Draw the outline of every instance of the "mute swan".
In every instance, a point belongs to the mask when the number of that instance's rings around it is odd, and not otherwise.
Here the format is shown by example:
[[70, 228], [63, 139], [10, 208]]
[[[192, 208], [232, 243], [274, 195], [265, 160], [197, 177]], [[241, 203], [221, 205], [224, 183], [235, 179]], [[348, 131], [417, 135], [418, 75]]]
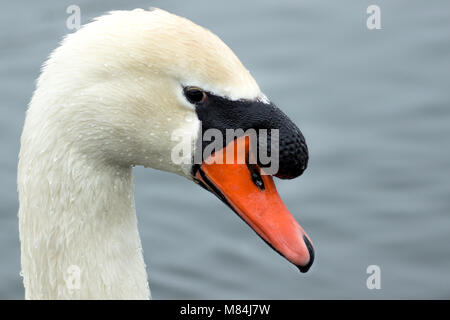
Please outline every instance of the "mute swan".
[[[21, 140], [18, 169], [19, 215], [22, 272], [26, 299], [146, 299], [151, 298], [137, 225], [133, 193], [132, 165], [140, 165], [179, 174], [213, 192], [254, 229], [260, 237], [303, 272], [308, 270], [314, 259], [312, 243], [279, 199], [271, 176], [257, 174], [256, 181], [249, 165], [194, 164], [192, 154], [186, 154], [183, 163], [174, 163], [170, 153], [180, 142], [172, 139], [172, 132], [182, 130], [184, 137], [182, 144], [194, 146], [207, 128], [278, 128], [280, 132], [280, 166], [277, 176], [281, 178], [293, 178], [301, 174], [306, 167], [308, 155], [302, 135], [296, 126], [263, 95], [256, 82], [234, 54], [217, 36], [188, 20], [159, 9], [148, 11], [138, 9], [131, 11], [115, 11], [99, 18], [66, 37], [44, 65], [28, 109]], [[233, 142], [240, 149], [244, 143], [241, 137]], [[79, 282], [70, 282], [75, 269]]]

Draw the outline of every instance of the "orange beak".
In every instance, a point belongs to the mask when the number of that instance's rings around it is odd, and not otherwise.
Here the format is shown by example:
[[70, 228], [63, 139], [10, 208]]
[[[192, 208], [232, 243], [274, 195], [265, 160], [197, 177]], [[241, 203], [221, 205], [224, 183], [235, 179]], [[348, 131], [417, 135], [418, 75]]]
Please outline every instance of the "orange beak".
[[230, 207], [265, 241], [276, 251], [299, 268], [300, 272], [307, 272], [313, 263], [314, 257], [314, 251], [311, 241], [300, 225], [296, 221], [282, 201], [276, 189], [272, 176], [262, 174], [262, 170], [257, 164], [249, 164], [249, 160], [254, 158], [249, 146], [249, 137], [245, 136], [233, 140], [224, 148], [216, 152], [203, 162], [195, 174], [195, 178], [205, 187], [215, 194]]

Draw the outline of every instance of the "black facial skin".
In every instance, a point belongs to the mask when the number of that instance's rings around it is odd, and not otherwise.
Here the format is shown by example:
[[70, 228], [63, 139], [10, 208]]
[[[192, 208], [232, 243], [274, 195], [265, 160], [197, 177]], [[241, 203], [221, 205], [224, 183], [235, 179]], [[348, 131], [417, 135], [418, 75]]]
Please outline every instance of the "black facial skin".
[[[257, 134], [259, 129], [268, 129], [267, 153], [270, 157], [270, 129], [279, 129], [279, 168], [278, 172], [275, 176], [282, 179], [291, 179], [299, 176], [303, 173], [307, 166], [308, 160], [308, 150], [303, 135], [296, 125], [279, 109], [272, 103], [264, 103], [259, 101], [245, 100], [241, 100], [233, 101], [196, 88], [187, 87], [183, 90], [189, 101], [191, 97], [199, 97], [198, 101], [192, 101], [196, 106], [196, 112], [199, 119], [202, 123], [202, 137], [206, 130], [213, 128], [221, 131], [223, 136], [226, 137], [226, 129], [242, 129], [245, 131], [251, 128], [256, 130]], [[207, 141], [203, 141], [202, 148], [202, 152], [207, 145], [212, 142]], [[197, 170], [198, 166], [194, 166], [193, 171]], [[224, 145], [230, 141], [224, 141]], [[261, 163], [260, 167], [265, 167]]]

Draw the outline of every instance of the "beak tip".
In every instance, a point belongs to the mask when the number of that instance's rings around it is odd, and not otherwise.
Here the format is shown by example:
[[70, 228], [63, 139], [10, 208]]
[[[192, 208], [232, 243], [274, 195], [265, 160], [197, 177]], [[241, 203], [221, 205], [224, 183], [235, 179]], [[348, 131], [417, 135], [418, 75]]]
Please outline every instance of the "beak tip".
[[309, 270], [312, 265], [312, 264], [310, 261], [307, 265], [303, 266], [298, 265], [297, 267], [301, 273], [305, 273], [309, 271]]
[[311, 242], [310, 241], [304, 234], [303, 237], [304, 241], [309, 253], [309, 260], [307, 264], [303, 266], [297, 265], [298, 268], [301, 273], [306, 273], [311, 267], [314, 261], [315, 255], [314, 249]]

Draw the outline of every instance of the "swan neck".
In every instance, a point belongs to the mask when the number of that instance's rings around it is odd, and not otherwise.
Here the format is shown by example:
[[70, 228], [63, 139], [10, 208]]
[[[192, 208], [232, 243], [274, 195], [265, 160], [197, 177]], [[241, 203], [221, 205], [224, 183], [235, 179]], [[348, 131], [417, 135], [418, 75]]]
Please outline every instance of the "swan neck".
[[131, 167], [109, 165], [79, 153], [73, 148], [64, 149], [63, 144], [57, 143], [51, 152], [32, 152], [33, 148], [23, 144], [20, 155], [18, 180], [20, 205], [19, 214], [22, 261], [22, 271], [27, 299], [146, 299], [150, 297], [146, 271], [138, 229], [134, 203], [132, 171]]

